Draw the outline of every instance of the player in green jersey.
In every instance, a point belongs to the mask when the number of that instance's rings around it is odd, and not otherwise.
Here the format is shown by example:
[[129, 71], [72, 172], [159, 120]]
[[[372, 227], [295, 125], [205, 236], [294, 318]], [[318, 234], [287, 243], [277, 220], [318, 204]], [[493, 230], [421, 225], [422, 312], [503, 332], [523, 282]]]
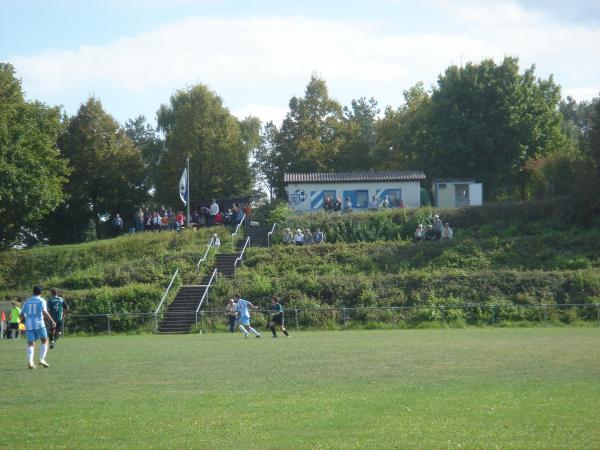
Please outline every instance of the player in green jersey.
[[289, 338], [290, 336], [286, 329], [284, 325], [284, 309], [280, 302], [278, 297], [272, 296], [271, 302], [271, 306], [272, 312], [269, 324], [269, 328], [272, 332], [273, 338], [277, 338], [277, 334], [275, 329], [275, 325], [279, 325], [282, 332]]
[[47, 308], [52, 318], [56, 322], [56, 326], [52, 329], [50, 337], [50, 348], [52, 349], [56, 346], [56, 341], [63, 331], [63, 326], [65, 313], [68, 309], [68, 306], [62, 297], [59, 296], [59, 292], [55, 287], [50, 290], [52, 296], [47, 303]]

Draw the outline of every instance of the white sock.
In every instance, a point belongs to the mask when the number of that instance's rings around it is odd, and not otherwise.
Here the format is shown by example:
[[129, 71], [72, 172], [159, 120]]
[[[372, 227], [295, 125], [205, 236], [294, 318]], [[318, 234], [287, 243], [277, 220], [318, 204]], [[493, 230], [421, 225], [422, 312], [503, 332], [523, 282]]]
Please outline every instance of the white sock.
[[248, 327], [249, 329], [254, 335], [258, 336], [261, 334], [259, 333], [255, 330], [255, 329], [250, 326]]
[[45, 360], [46, 355], [48, 350], [48, 344], [43, 344], [41, 345], [40, 354], [40, 360]]
[[34, 347], [32, 347], [28, 346], [26, 352], [28, 363], [33, 364], [34, 351]]
[[248, 335], [249, 333], [247, 331], [243, 326], [243, 325], [240, 324], [239, 327], [241, 331], [242, 331], [244, 335]]

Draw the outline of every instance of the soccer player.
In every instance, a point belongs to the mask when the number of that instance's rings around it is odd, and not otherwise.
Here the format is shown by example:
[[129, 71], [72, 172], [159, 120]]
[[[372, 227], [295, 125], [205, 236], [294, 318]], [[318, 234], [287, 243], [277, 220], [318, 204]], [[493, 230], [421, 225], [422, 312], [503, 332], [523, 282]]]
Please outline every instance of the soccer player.
[[[241, 298], [240, 294], [235, 294], [235, 302], [237, 305], [236, 309], [239, 314], [239, 327], [243, 334], [244, 334], [244, 338], [247, 338], [250, 332], [254, 334], [256, 338], [260, 338], [261, 334], [251, 327], [250, 322], [250, 316], [249, 307], [256, 309], [258, 308], [250, 302], [246, 300]], [[248, 327], [248, 332], [245, 327], [245, 326]]]
[[16, 301], [12, 301], [12, 308], [9, 314], [9, 338], [12, 336], [14, 331], [14, 335], [13, 339], [19, 339], [19, 323], [21, 311]]
[[277, 334], [275, 329], [275, 325], [279, 325], [283, 333], [289, 338], [290, 336], [286, 329], [284, 325], [284, 308], [280, 303], [278, 297], [272, 295], [271, 304], [271, 308], [273, 312], [271, 315], [271, 319], [269, 323], [269, 328], [272, 332], [273, 338], [277, 338]]
[[34, 346], [37, 339], [41, 340], [40, 359], [40, 364], [47, 368], [49, 366], [45, 359], [48, 349], [48, 336], [44, 321], [44, 317], [49, 321], [52, 327], [57, 326], [48, 312], [46, 301], [41, 297], [42, 289], [38, 286], [34, 286], [33, 291], [33, 296], [26, 300], [22, 308], [20, 318], [25, 321], [27, 341], [27, 355], [28, 365], [30, 369], [35, 369], [34, 358]]
[[55, 287], [50, 290], [52, 297], [48, 301], [48, 310], [57, 326], [51, 329], [50, 338], [50, 349], [55, 348], [56, 341], [63, 331], [64, 319], [65, 312], [69, 309], [67, 304], [62, 297], [59, 296], [59, 292]]

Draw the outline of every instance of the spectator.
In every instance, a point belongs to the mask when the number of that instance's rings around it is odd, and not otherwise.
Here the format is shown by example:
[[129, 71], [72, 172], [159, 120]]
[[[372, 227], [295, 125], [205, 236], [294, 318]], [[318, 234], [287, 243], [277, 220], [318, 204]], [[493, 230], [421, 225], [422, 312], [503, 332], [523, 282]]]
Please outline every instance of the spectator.
[[313, 242], [313, 235], [308, 227], [305, 231], [305, 243], [308, 244], [312, 244]]
[[290, 244], [293, 242], [294, 238], [294, 237], [290, 229], [291, 228], [286, 228], [283, 234], [283, 238], [282, 241], [284, 244]]
[[326, 197], [326, 198], [323, 205], [325, 211], [332, 211], [334, 207], [333, 204], [331, 197]]
[[225, 225], [229, 225], [232, 224], [233, 220], [233, 212], [231, 208], [228, 208], [224, 215], [224, 223]]
[[389, 199], [387, 195], [386, 195], [382, 203], [382, 208], [387, 209], [389, 206]]
[[425, 231], [422, 224], [419, 224], [416, 229], [415, 231], [414, 238], [415, 242], [417, 242], [422, 241], [425, 237]]
[[200, 227], [200, 216], [197, 209], [193, 209], [195, 210], [191, 213], [190, 221], [191, 219], [191, 223], [188, 225], [192, 228], [196, 229]]
[[296, 233], [294, 236], [294, 244], [300, 246], [304, 245], [305, 239], [305, 237], [301, 230], [302, 229], [298, 229], [297, 228]]
[[378, 209], [379, 204], [378, 203], [375, 196], [373, 195], [371, 200], [370, 200], [368, 205], [368, 209], [373, 211]]
[[215, 224], [218, 225], [222, 225], [223, 223], [223, 216], [221, 212], [219, 211], [215, 216]]
[[338, 198], [337, 197], [334, 203], [333, 209], [335, 212], [339, 212], [340, 211], [342, 207], [342, 203], [340, 199]]
[[118, 213], [117, 213], [113, 219], [112, 222], [113, 232], [113, 236], [119, 236], [123, 231], [123, 223], [122, 219]]
[[439, 217], [439, 215], [435, 215], [433, 221], [433, 230], [435, 233], [435, 240], [439, 240], [441, 238], [442, 234], [443, 223]]
[[237, 306], [233, 299], [229, 299], [228, 305], [226, 307], [226, 312], [225, 314], [228, 320], [228, 325], [230, 334], [235, 332], [235, 326], [237, 319]]
[[437, 240], [435, 231], [433, 230], [433, 226], [430, 224], [429, 224], [425, 233], [425, 240], [429, 241], [433, 241]]
[[347, 196], [345, 202], [344, 207], [344, 211], [348, 213], [352, 212], [352, 202], [349, 196]]
[[325, 236], [323, 232], [322, 232], [320, 228], [317, 228], [317, 230], [314, 234], [313, 238], [313, 242], [316, 244], [320, 244], [325, 242]]
[[136, 232], [143, 232], [144, 230], [144, 214], [142, 209], [140, 207], [134, 215], [134, 219], [135, 229]]
[[443, 230], [442, 228], [441, 239], [446, 240], [452, 240], [453, 238], [453, 231], [450, 227], [450, 225], [447, 221], [444, 225], [444, 226]]
[[213, 199], [209, 209], [209, 219], [208, 226], [213, 226], [215, 223], [215, 219], [218, 212], [219, 214], [219, 207], [215, 199]]
[[405, 206], [403, 200], [399, 200], [398, 207], [399, 208], [405, 208]]
[[245, 215], [246, 216], [245, 221], [246, 226], [249, 226], [252, 216], [252, 209], [250, 203], [249, 203], [245, 205], [243, 209], [243, 212]]
[[160, 229], [161, 231], [170, 229], [169, 228], [169, 222], [170, 224], [169, 218], [167, 213], [166, 212], [162, 215], [161, 220], [161, 225]]
[[220, 247], [221, 244], [219, 236], [215, 233], [212, 237], [211, 240], [211, 244], [216, 247]]
[[185, 218], [182, 212], [183, 211], [179, 211], [177, 215], [175, 217], [175, 228], [178, 232], [181, 228], [183, 228], [185, 224]]
[[9, 338], [18, 339], [20, 334], [19, 331], [19, 325], [21, 310], [18, 303], [16, 301], [12, 301], [12, 308], [9, 314]]

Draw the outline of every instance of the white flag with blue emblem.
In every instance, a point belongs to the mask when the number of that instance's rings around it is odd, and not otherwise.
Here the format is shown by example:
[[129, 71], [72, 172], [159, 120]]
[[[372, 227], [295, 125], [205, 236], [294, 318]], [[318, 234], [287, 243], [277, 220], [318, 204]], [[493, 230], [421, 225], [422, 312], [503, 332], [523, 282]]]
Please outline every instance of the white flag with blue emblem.
[[188, 185], [187, 168], [184, 170], [179, 183], [179, 193], [180, 197], [184, 204], [185, 205], [187, 205]]

